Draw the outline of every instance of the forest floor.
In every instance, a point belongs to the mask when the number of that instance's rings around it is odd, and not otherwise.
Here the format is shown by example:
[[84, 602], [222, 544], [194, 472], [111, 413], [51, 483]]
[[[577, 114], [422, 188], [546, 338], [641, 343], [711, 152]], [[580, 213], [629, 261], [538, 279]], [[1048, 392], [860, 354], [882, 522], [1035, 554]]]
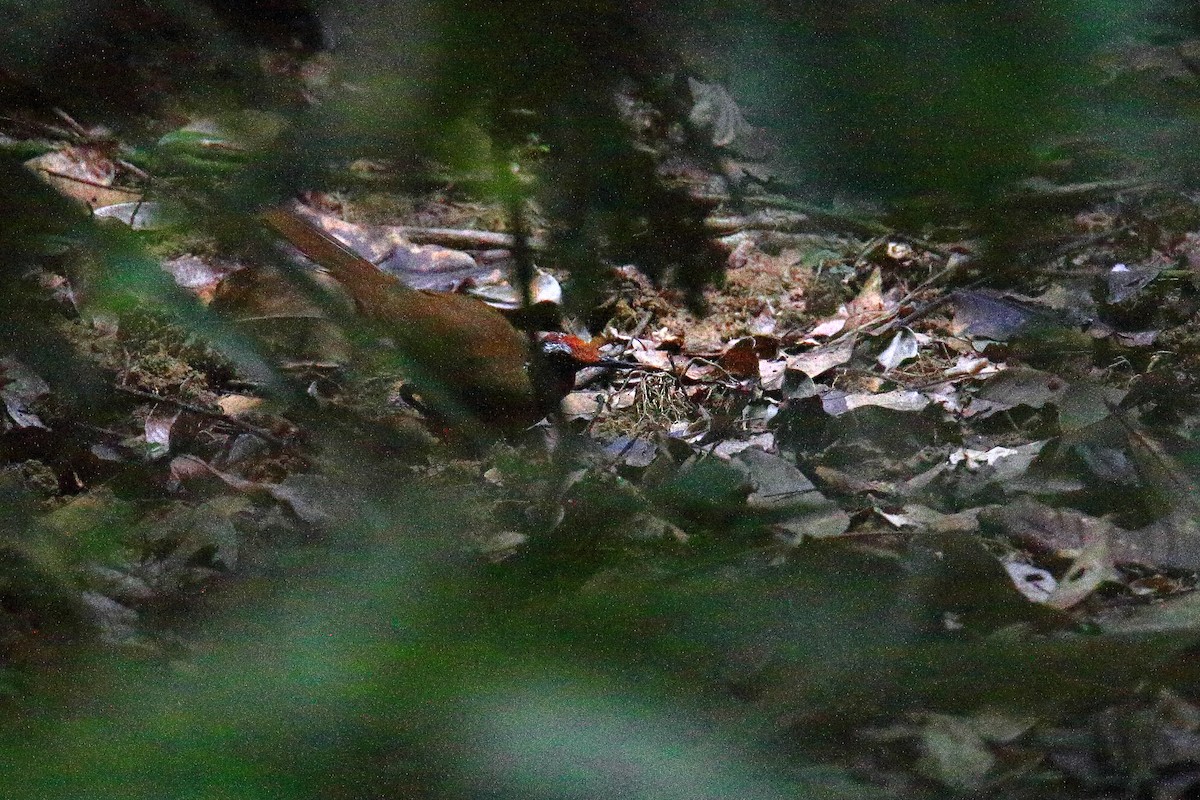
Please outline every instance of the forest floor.
[[[1161, 186], [1060, 187], [1019, 249], [1006, 254], [950, 227], [908, 235], [864, 214], [818, 213], [759, 188], [752, 207], [728, 203], [709, 219], [728, 271], [696, 312], [681, 292], [653, 284], [635, 265], [614, 265], [606, 294], [573, 328], [639, 369], [583, 372], [557, 418], [470, 455], [439, 441], [407, 400], [404, 378], [370, 347], [343, 333], [339, 313], [204, 231], [171, 221], [114, 143], [57, 138], [45, 127], [37, 137], [6, 137], [7, 150], [44, 150], [27, 163], [107, 225], [127, 226], [156, 265], [309, 394], [303, 413], [246, 370], [246, 359], [163, 312], [91, 304], [107, 266], [96, 258], [45, 259], [32, 274], [54, 329], [120, 398], [99, 414], [60, 392], [33, 366], [8, 357], [3, 366], [5, 487], [15, 500], [13, 543], [6, 549], [0, 645], [13, 701], [86, 649], [179, 670], [222, 637], [230, 609], [270, 607], [289, 583], [321, 572], [313, 543], [340, 551], [347, 519], [398, 490], [453, 568], [464, 627], [588, 665], [635, 662], [736, 707], [774, 751], [831, 768], [826, 778], [900, 797], [1188, 797], [1200, 784], [1200, 687], [1191, 658], [1200, 626], [1196, 432], [1200, 422], [1200, 198]], [[513, 305], [501, 210], [450, 186], [422, 193], [316, 187], [301, 199], [326, 230], [412, 284]], [[193, 135], [233, 148], [217, 124], [199, 119], [171, 142]], [[548, 267], [534, 287], [552, 302], [571, 278]], [[389, 167], [362, 162], [355, 170], [381, 176]]]

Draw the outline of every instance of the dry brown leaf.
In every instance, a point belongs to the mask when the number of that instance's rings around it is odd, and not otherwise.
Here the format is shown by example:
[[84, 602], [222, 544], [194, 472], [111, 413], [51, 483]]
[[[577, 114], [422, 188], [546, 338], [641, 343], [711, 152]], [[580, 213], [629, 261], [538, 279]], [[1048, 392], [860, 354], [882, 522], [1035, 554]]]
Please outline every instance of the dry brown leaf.
[[82, 145], [68, 147], [28, 160], [25, 164], [62, 195], [94, 208], [138, 200], [140, 192], [113, 186], [116, 173], [116, 165], [100, 147]]
[[236, 416], [259, 408], [263, 403], [262, 398], [243, 395], [232, 394], [222, 396], [216, 401], [218, 406], [223, 413], [229, 416]]

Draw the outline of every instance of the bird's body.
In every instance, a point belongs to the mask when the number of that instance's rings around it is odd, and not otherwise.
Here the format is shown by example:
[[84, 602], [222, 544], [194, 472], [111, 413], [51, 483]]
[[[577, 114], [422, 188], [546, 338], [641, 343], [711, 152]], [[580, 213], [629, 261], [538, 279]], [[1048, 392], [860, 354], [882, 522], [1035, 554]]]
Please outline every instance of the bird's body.
[[[326, 269], [352, 296], [361, 314], [394, 341], [406, 360], [410, 377], [427, 406], [458, 427], [481, 425], [492, 430], [510, 430], [531, 425], [555, 408], [563, 395], [563, 359], [556, 364], [543, 363], [529, 336], [517, 330], [502, 313], [479, 300], [462, 294], [425, 292], [409, 288], [291, 210], [273, 209], [262, 215], [269, 226], [306, 256]], [[580, 362], [576, 367], [566, 363], [571, 376], [578, 367], [599, 358], [594, 348], [576, 347], [571, 338], [556, 334], [551, 347]]]

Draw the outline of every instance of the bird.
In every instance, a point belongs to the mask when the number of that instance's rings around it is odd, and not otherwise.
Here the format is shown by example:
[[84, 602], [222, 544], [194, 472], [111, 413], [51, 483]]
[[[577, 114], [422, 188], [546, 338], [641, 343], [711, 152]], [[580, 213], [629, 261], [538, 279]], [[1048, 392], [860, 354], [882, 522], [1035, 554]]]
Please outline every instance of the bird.
[[478, 299], [462, 294], [414, 290], [340, 242], [291, 208], [277, 207], [262, 212], [261, 218], [272, 231], [313, 262], [324, 268], [351, 295], [359, 314], [395, 343], [405, 360], [406, 376], [416, 388], [422, 404], [433, 416], [461, 434], [507, 433], [526, 428], [556, 411], [563, 397], [573, 388], [577, 371], [586, 367], [634, 368], [639, 365], [603, 357], [596, 342], [556, 331], [528, 334], [517, 329], [501, 312]]

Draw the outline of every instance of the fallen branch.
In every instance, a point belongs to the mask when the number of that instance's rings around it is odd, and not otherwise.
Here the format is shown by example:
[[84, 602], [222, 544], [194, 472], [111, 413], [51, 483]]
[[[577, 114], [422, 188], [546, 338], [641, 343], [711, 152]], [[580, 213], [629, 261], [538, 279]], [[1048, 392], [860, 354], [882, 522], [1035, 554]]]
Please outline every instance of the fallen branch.
[[[434, 245], [462, 250], [511, 249], [515, 246], [514, 236], [506, 233], [467, 229], [431, 228], [404, 226], [397, 226], [394, 230], [409, 241], [419, 245]], [[545, 249], [545, 237], [534, 235], [528, 238], [528, 246], [535, 250]]]
[[218, 411], [214, 411], [182, 400], [124, 386], [116, 385], [116, 390], [122, 393], [145, 400], [165, 403], [194, 414], [222, 421], [280, 447], [288, 447], [288, 442], [264, 429]]
[[[434, 245], [461, 250], [512, 249], [515, 245], [514, 237], [507, 233], [468, 229], [432, 228], [409, 226], [396, 226], [393, 230], [413, 244], [424, 245]], [[759, 212], [751, 215], [710, 217], [704, 221], [705, 231], [715, 236], [724, 236], [739, 232], [753, 230], [779, 232], [813, 232], [817, 230], [808, 214]], [[534, 234], [528, 238], [529, 247], [534, 250], [544, 250], [548, 244], [545, 235]]]

